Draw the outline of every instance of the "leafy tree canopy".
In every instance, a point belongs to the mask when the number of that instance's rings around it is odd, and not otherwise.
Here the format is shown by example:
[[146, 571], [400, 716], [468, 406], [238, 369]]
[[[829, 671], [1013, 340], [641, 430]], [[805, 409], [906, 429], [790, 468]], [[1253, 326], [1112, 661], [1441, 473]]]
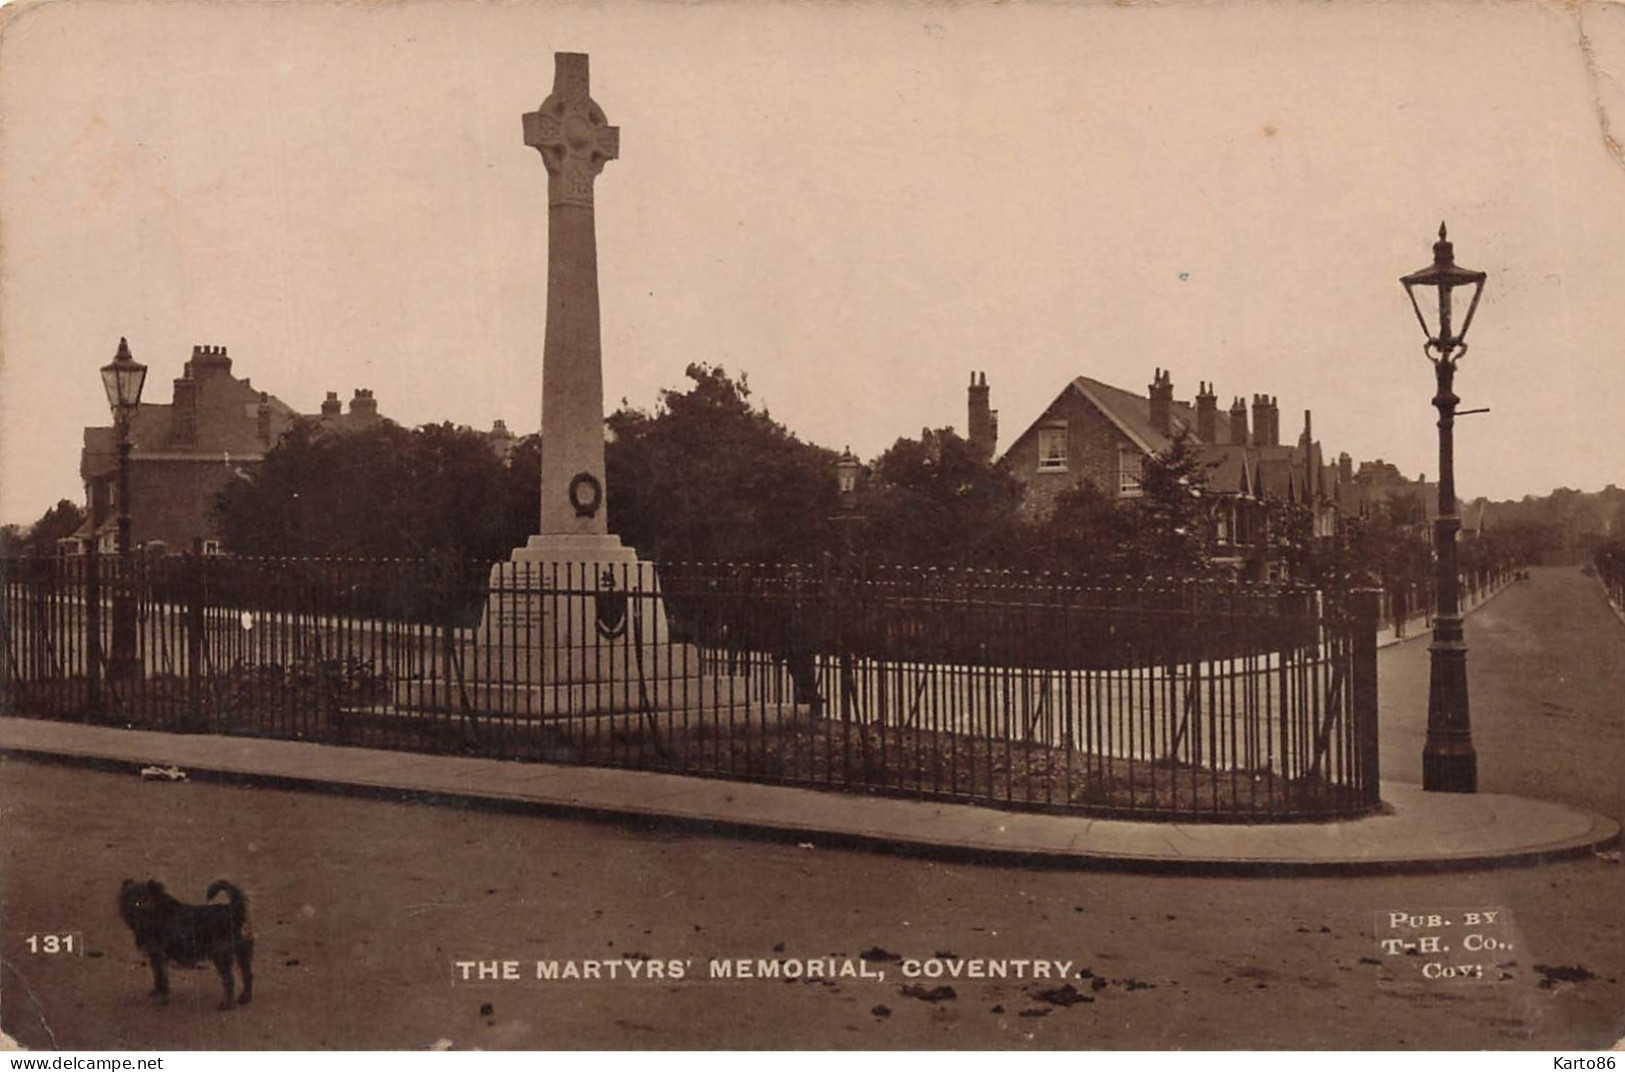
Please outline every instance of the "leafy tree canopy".
[[7, 525], [0, 537], [0, 551], [6, 554], [55, 555], [58, 540], [70, 536], [82, 526], [86, 518], [85, 510], [72, 500], [62, 499], [26, 529], [16, 525]]
[[1135, 549], [1137, 522], [1134, 505], [1109, 495], [1092, 481], [1087, 479], [1057, 495], [1050, 513], [1032, 529], [1029, 553], [1036, 566], [1080, 577], [1124, 575], [1131, 572], [1137, 560]]
[[924, 429], [918, 439], [901, 438], [877, 460], [861, 496], [863, 520], [858, 548], [871, 560], [919, 565], [989, 568], [1018, 564], [1028, 537], [1018, 512], [1024, 493], [1023, 485], [1006, 470], [990, 463], [980, 452], [950, 429]]
[[534, 445], [520, 444], [514, 465], [504, 466], [481, 433], [444, 424], [408, 430], [388, 421], [373, 429], [335, 434], [321, 431], [308, 422], [300, 422], [269, 452], [258, 470], [224, 488], [217, 503], [226, 548], [238, 554], [412, 557], [436, 554], [493, 559], [502, 557], [534, 527], [535, 476], [528, 501], [518, 497], [530, 459], [539, 456]]
[[606, 451], [609, 526], [646, 557], [662, 560], [811, 561], [832, 546], [838, 504], [833, 452], [803, 442], [751, 401], [746, 375], [732, 378], [721, 365], [689, 364], [687, 391], [664, 390], [654, 414], [625, 405], [607, 420], [612, 437]]
[[1182, 429], [1166, 450], [1147, 457], [1143, 462], [1136, 532], [1131, 551], [1136, 572], [1181, 577], [1203, 576], [1211, 569], [1210, 513], [1215, 501], [1208, 488], [1209, 463], [1204, 462]]

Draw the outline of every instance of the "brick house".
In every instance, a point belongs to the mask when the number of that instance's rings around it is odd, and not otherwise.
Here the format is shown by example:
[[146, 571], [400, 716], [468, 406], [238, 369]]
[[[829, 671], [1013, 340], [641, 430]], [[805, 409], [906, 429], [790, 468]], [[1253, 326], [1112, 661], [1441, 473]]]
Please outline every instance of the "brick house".
[[[175, 378], [169, 403], [142, 402], [131, 417], [129, 479], [132, 507], [132, 545], [189, 550], [195, 538], [203, 540], [206, 552], [219, 551], [219, 530], [213, 507], [217, 496], [229, 481], [250, 472], [302, 415], [279, 399], [232, 374], [232, 362], [224, 346], [195, 346], [180, 378]], [[93, 537], [102, 553], [116, 550], [118, 448], [114, 426], [85, 428], [81, 462], [89, 521], [63, 544], [65, 553], [81, 553]], [[357, 389], [346, 413], [335, 392], [328, 392], [319, 413], [303, 418], [335, 434], [375, 426], [382, 422], [371, 390]]]
[[[1182, 433], [1207, 465], [1209, 489], [1217, 496], [1210, 519], [1216, 561], [1254, 579], [1278, 578], [1281, 565], [1267, 560], [1269, 500], [1298, 504], [1313, 510], [1313, 532], [1330, 539], [1337, 531], [1340, 502], [1355, 503], [1347, 454], [1335, 465], [1326, 465], [1320, 444], [1313, 439], [1308, 410], [1298, 444], [1281, 444], [1278, 403], [1274, 396], [1253, 395], [1250, 428], [1247, 401], [1237, 396], [1227, 411], [1220, 411], [1212, 385], [1203, 381], [1193, 403], [1174, 399], [1171, 372], [1158, 368], [1144, 396], [1082, 375], [1072, 380], [1001, 456], [1000, 463], [1027, 487], [1024, 509], [1035, 516], [1048, 512], [1062, 492], [1087, 480], [1106, 493], [1122, 499], [1138, 498], [1145, 457], [1166, 451]], [[970, 427], [978, 428], [978, 409], [987, 407], [985, 380], [973, 380]]]

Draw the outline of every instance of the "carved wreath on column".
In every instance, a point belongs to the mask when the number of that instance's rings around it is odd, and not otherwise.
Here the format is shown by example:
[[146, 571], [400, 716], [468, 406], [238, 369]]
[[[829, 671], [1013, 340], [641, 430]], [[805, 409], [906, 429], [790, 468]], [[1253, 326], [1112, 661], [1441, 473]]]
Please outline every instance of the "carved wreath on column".
[[595, 516], [602, 502], [603, 493], [601, 484], [590, 472], [580, 472], [573, 477], [568, 487], [568, 498], [578, 517], [590, 518]]

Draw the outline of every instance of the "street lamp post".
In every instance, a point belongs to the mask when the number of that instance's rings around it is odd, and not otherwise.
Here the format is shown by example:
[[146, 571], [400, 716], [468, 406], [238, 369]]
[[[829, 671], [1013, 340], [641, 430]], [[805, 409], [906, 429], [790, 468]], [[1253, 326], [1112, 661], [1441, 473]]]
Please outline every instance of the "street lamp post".
[[118, 506], [117, 550], [121, 578], [114, 590], [112, 664], [113, 676], [122, 678], [133, 673], [136, 667], [136, 616], [132, 587], [130, 494], [129, 489], [130, 423], [139, 403], [148, 367], [133, 360], [126, 338], [121, 338], [114, 360], [100, 369], [106, 395], [113, 414], [117, 436], [118, 462], [117, 492]]
[[851, 652], [845, 641], [845, 621], [863, 601], [852, 597], [857, 594], [861, 583], [860, 572], [856, 567], [853, 527], [862, 519], [857, 507], [857, 491], [862, 465], [847, 446], [835, 464], [839, 505], [839, 512], [833, 519], [841, 528], [843, 546], [840, 566], [833, 592], [825, 591], [836, 627], [835, 632], [839, 648], [838, 707], [839, 717], [844, 720], [851, 718], [857, 694], [854, 665]]
[[849, 561], [854, 551], [852, 527], [859, 517], [856, 508], [857, 482], [863, 466], [847, 447], [835, 464], [840, 507], [840, 512], [835, 519], [840, 526], [843, 534], [843, 549], [846, 557]]
[[[1426, 791], [1469, 793], [1476, 792], [1476, 754], [1472, 745], [1464, 637], [1459, 596], [1459, 568], [1457, 534], [1461, 526], [1454, 486], [1453, 459], [1453, 427], [1459, 400], [1452, 390], [1456, 366], [1467, 350], [1465, 339], [1481, 296], [1487, 274], [1458, 267], [1442, 222], [1432, 264], [1401, 279], [1425, 334], [1424, 353], [1434, 365], [1437, 390], [1432, 402], [1439, 414], [1439, 515], [1434, 524], [1436, 556], [1436, 608], [1430, 656], [1430, 683], [1426, 742], [1423, 754], [1423, 786]], [[1452, 324], [1452, 291], [1471, 286], [1472, 298], [1458, 331]], [[1415, 292], [1418, 287], [1437, 290], [1437, 323], [1430, 325], [1426, 313]]]

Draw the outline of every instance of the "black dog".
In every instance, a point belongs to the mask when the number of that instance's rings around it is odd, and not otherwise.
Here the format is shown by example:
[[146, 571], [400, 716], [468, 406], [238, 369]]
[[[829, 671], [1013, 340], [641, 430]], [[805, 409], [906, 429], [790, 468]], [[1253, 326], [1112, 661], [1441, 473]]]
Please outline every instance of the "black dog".
[[119, 892], [120, 915], [133, 933], [136, 947], [148, 957], [155, 980], [151, 996], [165, 1002], [170, 991], [166, 963], [171, 961], [184, 966], [195, 966], [206, 959], [215, 965], [224, 986], [223, 1010], [234, 1006], [233, 957], [242, 973], [242, 991], [235, 1004], [248, 1004], [252, 996], [252, 938], [247, 919], [247, 899], [240, 889], [227, 880], [219, 880], [208, 886], [206, 901], [225, 890], [229, 904], [187, 905], [175, 899], [154, 879], [141, 884], [126, 878]]

